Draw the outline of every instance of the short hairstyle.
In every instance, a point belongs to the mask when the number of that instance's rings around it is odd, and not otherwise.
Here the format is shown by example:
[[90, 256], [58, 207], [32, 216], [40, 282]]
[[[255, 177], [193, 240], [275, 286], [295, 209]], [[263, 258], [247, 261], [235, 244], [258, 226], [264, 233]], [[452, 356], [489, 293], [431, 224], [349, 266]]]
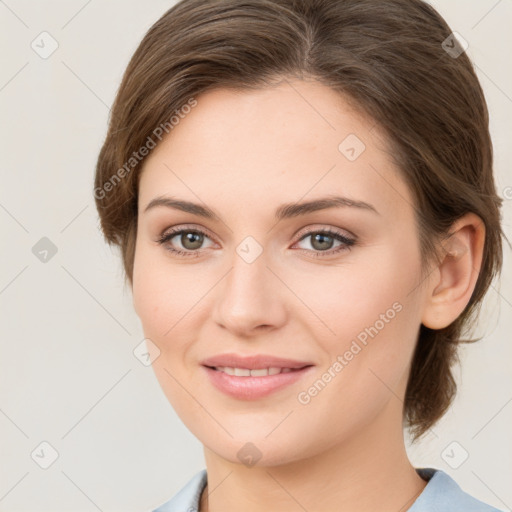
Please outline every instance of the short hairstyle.
[[144, 157], [161, 138], [163, 132], [169, 133], [201, 92], [222, 88], [245, 90], [265, 87], [284, 77], [310, 77], [340, 93], [383, 128], [402, 176], [413, 195], [423, 262], [435, 254], [435, 241], [446, 235], [454, 222], [469, 211], [479, 215], [486, 229], [482, 267], [472, 297], [462, 314], [446, 328], [434, 330], [421, 326], [412, 361], [404, 402], [403, 419], [415, 442], [448, 410], [457, 390], [451, 367], [458, 361], [457, 344], [476, 340], [462, 339], [467, 328], [473, 323], [486, 291], [502, 266], [501, 198], [497, 195], [493, 175], [493, 159], [486, 100], [469, 58], [442, 17], [427, 2], [413, 0], [182, 0], [166, 12], [147, 32], [128, 64], [111, 111], [107, 135], [97, 160], [94, 194], [104, 236], [108, 243], [120, 247], [126, 278], [132, 283], [137, 224], [139, 179]]

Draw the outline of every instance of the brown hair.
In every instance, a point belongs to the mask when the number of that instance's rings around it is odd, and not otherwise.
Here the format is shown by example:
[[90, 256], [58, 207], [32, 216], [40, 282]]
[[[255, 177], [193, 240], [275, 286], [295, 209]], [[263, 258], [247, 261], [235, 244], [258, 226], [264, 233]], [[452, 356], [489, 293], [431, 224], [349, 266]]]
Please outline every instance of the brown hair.
[[457, 359], [457, 346], [463, 334], [502, 263], [501, 200], [496, 193], [492, 169], [492, 147], [488, 126], [488, 113], [483, 93], [470, 61], [444, 21], [432, 7], [420, 0], [182, 0], [165, 13], [148, 31], [128, 64], [112, 109], [108, 132], [97, 162], [94, 194], [105, 240], [121, 248], [125, 274], [131, 285], [137, 224], [138, 185], [143, 158], [163, 130], [169, 134], [185, 106], [201, 93], [214, 88], [248, 89], [268, 86], [274, 79], [287, 76], [311, 77], [346, 96], [383, 128], [393, 148], [393, 154], [413, 194], [423, 255], [429, 258], [434, 254], [434, 241], [447, 233], [452, 223], [469, 211], [481, 217], [486, 229], [483, 263], [472, 298], [461, 316], [445, 329], [433, 330], [421, 326], [404, 401], [404, 420], [416, 441], [444, 414], [455, 396], [456, 384], [450, 368]]

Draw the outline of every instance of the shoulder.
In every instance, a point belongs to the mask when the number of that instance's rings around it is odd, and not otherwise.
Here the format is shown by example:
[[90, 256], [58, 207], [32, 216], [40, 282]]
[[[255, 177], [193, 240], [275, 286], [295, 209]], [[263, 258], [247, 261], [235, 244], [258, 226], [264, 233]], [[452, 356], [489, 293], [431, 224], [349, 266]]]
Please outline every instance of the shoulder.
[[201, 494], [207, 483], [207, 476], [206, 469], [204, 469], [194, 475], [190, 481], [171, 499], [152, 511], [153, 512], [198, 512], [199, 508], [199, 502]]
[[458, 512], [462, 510], [465, 512], [501, 512], [501, 511], [475, 498], [461, 489], [454, 479], [442, 470], [431, 468], [416, 468], [417, 473], [424, 479], [428, 481], [427, 485], [408, 511], [409, 512], [430, 512], [434, 510], [437, 512]]

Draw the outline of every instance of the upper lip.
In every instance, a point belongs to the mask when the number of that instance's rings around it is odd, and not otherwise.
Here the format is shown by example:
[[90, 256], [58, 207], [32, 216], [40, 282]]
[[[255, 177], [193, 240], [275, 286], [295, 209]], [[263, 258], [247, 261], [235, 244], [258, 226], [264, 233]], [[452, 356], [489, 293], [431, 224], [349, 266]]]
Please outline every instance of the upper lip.
[[278, 368], [294, 368], [296, 369], [312, 365], [312, 363], [308, 362], [276, 357], [270, 355], [262, 354], [247, 356], [243, 356], [232, 353], [227, 353], [214, 356], [206, 359], [201, 362], [202, 366], [215, 367], [227, 367], [251, 369], [260, 369], [273, 367]]

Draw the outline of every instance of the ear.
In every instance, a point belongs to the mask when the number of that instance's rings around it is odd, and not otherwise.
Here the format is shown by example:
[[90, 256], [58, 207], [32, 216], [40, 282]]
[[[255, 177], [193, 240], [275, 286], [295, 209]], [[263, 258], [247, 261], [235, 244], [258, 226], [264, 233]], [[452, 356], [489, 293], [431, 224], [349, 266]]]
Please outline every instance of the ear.
[[481, 269], [485, 237], [485, 227], [481, 219], [473, 213], [468, 213], [454, 223], [447, 238], [440, 243], [440, 261], [432, 273], [427, 288], [427, 295], [422, 318], [422, 324], [431, 329], [442, 329], [451, 324], [463, 311], [470, 300], [473, 292]]

